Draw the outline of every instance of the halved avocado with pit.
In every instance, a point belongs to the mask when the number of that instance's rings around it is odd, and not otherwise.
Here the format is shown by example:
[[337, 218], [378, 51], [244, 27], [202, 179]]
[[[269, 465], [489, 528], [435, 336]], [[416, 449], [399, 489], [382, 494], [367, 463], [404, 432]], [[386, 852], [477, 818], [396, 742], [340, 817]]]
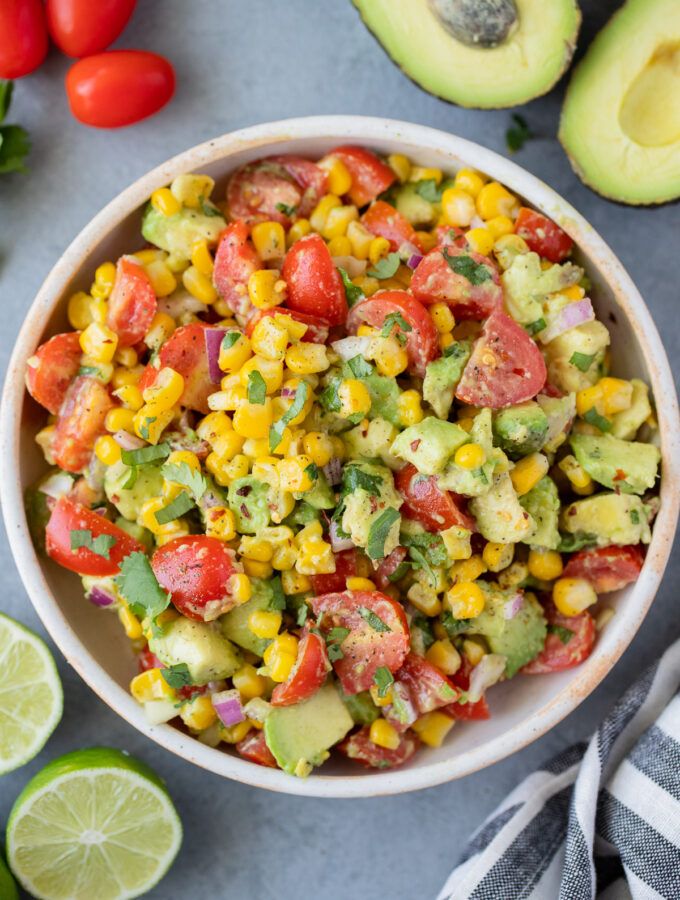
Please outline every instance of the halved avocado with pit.
[[588, 186], [606, 197], [630, 204], [651, 204], [665, 202], [680, 196], [680, 0], [629, 0], [599, 33], [572, 75], [562, 111], [559, 138], [576, 172]]
[[427, 91], [462, 106], [482, 108], [500, 108], [520, 104], [547, 92], [561, 76], [571, 60], [581, 20], [580, 10], [574, 0], [426, 0], [353, 0], [364, 21], [394, 61], [406, 74]]

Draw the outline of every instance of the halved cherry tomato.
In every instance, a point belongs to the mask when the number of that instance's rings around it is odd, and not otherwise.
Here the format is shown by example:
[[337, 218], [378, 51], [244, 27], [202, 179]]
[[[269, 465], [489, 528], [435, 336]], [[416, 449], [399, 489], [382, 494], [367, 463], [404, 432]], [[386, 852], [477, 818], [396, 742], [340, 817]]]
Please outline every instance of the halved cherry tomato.
[[563, 572], [563, 577], [580, 578], [588, 580], [598, 594], [619, 590], [637, 579], [644, 563], [644, 554], [641, 545], [628, 545], [588, 549], [577, 552], [569, 560]]
[[373, 579], [378, 587], [382, 590], [386, 588], [392, 583], [390, 578], [397, 570], [408, 554], [407, 549], [402, 546], [398, 546], [386, 557], [381, 561], [373, 577]]
[[311, 575], [312, 589], [316, 595], [326, 594], [345, 591], [347, 578], [355, 576], [357, 572], [357, 560], [358, 554], [355, 547], [335, 554], [335, 572], [331, 574]]
[[437, 668], [421, 657], [410, 652], [394, 679], [407, 688], [419, 716], [447, 705], [459, 698], [460, 692], [450, 679]]
[[460, 401], [478, 407], [487, 407], [498, 409], [517, 404], [533, 398], [545, 384], [547, 374], [544, 358], [535, 342], [522, 327], [500, 310], [495, 310], [485, 323], [482, 334], [475, 343], [471, 357], [466, 366], [456, 391], [456, 396]]
[[272, 693], [271, 702], [274, 706], [286, 706], [301, 702], [309, 698], [322, 686], [331, 668], [327, 655], [325, 642], [319, 635], [305, 628], [302, 633], [298, 647], [296, 662], [287, 680], [283, 683], [277, 685]]
[[266, 158], [265, 162], [270, 162], [282, 166], [285, 170], [297, 183], [304, 190], [297, 211], [297, 217], [306, 217], [311, 213], [321, 198], [327, 191], [328, 177], [327, 173], [312, 161], [302, 157], [286, 154]]
[[446, 248], [457, 247], [463, 249], [469, 248], [464, 230], [458, 227], [443, 225], [438, 225], [435, 230], [438, 248]]
[[[101, 577], [115, 575], [119, 570], [121, 561], [132, 552], [143, 550], [142, 546], [125, 531], [94, 511], [72, 501], [65, 497], [61, 497], [56, 501], [46, 528], [46, 550], [48, 555], [63, 567], [79, 574]], [[75, 550], [71, 550], [71, 533], [78, 530], [89, 531], [93, 540], [104, 534], [112, 537], [115, 541], [109, 549], [100, 554], [87, 547], [81, 547]]]
[[462, 527], [472, 531], [476, 531], [475, 519], [464, 511], [465, 499], [447, 491], [442, 491], [438, 486], [436, 476], [427, 476], [419, 473], [415, 466], [409, 463], [395, 474], [395, 486], [405, 500], [399, 512], [407, 518], [419, 522], [427, 531], [436, 533], [454, 526]]
[[523, 206], [519, 211], [515, 224], [515, 232], [524, 239], [530, 249], [551, 262], [558, 263], [564, 260], [571, 252], [573, 245], [572, 239], [553, 221], [542, 214]]
[[387, 290], [378, 293], [372, 297], [357, 304], [351, 309], [347, 322], [347, 330], [353, 334], [364, 321], [375, 327], [381, 327], [388, 315], [399, 314], [412, 329], [404, 333], [396, 321], [391, 333], [401, 332], [406, 338], [406, 349], [409, 360], [409, 372], [424, 378], [427, 363], [440, 355], [438, 333], [431, 318], [423, 305], [410, 294], [401, 290]]
[[147, 51], [137, 50], [111, 50], [81, 59], [70, 68], [66, 76], [66, 91], [72, 113], [82, 124], [102, 128], [115, 128], [132, 124], [156, 113], [169, 102], [175, 91], [175, 74], [172, 65], [163, 57]]
[[244, 739], [236, 744], [236, 750], [242, 757], [262, 766], [274, 768], [278, 768], [275, 758], [267, 746], [263, 731], [254, 730], [247, 735]]
[[520, 670], [525, 674], [545, 674], [573, 667], [584, 661], [592, 651], [596, 636], [595, 622], [590, 613], [586, 611], [578, 616], [568, 617], [559, 614], [551, 602], [543, 606], [549, 629], [544, 648], [538, 656]]
[[[442, 250], [436, 249], [427, 254], [414, 270], [410, 287], [415, 297], [426, 306], [443, 301], [449, 305], [456, 319], [482, 320], [502, 306], [503, 294], [497, 269], [490, 259], [478, 253], [452, 246]], [[459, 261], [463, 272], [470, 271], [468, 275], [454, 271], [446, 261], [444, 253], [451, 259]]]
[[[484, 720], [490, 718], [490, 712], [484, 695], [479, 700], [473, 703], [459, 703], [455, 702], [442, 708], [443, 712], [458, 720]], [[471, 671], [472, 667], [464, 656], [461, 667], [455, 674], [449, 676], [454, 685], [464, 692], [468, 690]]]
[[383, 162], [374, 154], [363, 147], [344, 145], [334, 149], [328, 154], [337, 157], [344, 163], [352, 178], [352, 184], [348, 193], [351, 202], [359, 207], [364, 206], [374, 200], [396, 180], [396, 176], [390, 167]]
[[157, 310], [157, 300], [150, 280], [144, 268], [134, 257], [124, 256], [118, 260], [115, 281], [108, 303], [107, 326], [118, 334], [119, 346], [124, 347], [133, 345], [141, 341], [149, 328]]
[[[357, 591], [345, 591], [316, 597], [311, 600], [313, 612], [320, 621], [319, 627], [323, 634], [327, 634], [335, 627], [349, 628], [349, 633], [339, 644], [343, 656], [332, 663], [345, 692], [351, 695], [370, 688], [377, 668], [386, 667], [393, 673], [399, 669], [409, 650], [409, 634], [407, 621], [402, 607], [391, 598], [381, 592]], [[371, 625], [372, 615], [381, 621]]]
[[15, 79], [25, 76], [40, 66], [46, 57], [48, 49], [48, 36], [44, 8], [41, 0], [4, 0], [0, 5], [0, 79]]
[[254, 310], [247, 322], [245, 328], [246, 335], [250, 338], [256, 324], [264, 317], [279, 314], [287, 315], [298, 322], [307, 325], [307, 330], [301, 340], [306, 342], [326, 344], [329, 334], [329, 325], [324, 319], [283, 307], [274, 307], [266, 310]]
[[249, 239], [249, 228], [243, 221], [229, 223], [221, 234], [215, 256], [213, 274], [213, 283], [221, 297], [235, 313], [245, 315], [252, 308], [247, 291], [247, 283], [251, 274], [263, 267], [259, 257]]
[[229, 580], [236, 572], [234, 552], [218, 539], [204, 535], [191, 535], [173, 539], [155, 551], [151, 560], [151, 565], [160, 585], [171, 594], [172, 603], [181, 613], [189, 618], [201, 621], [210, 621], [237, 605], [229, 592]]
[[184, 389], [180, 399], [181, 405], [194, 409], [206, 414], [210, 411], [206, 400], [215, 389], [215, 385], [210, 378], [204, 332], [206, 324], [195, 322], [178, 328], [162, 346], [158, 355], [159, 369], [149, 364], [143, 372], [138, 385], [142, 391], [153, 384], [160, 368], [170, 367], [184, 377]]
[[67, 391], [58, 416], [51, 442], [51, 451], [56, 464], [61, 468], [70, 472], [80, 472], [86, 467], [90, 460], [96, 438], [104, 432], [104, 424], [106, 413], [114, 406], [107, 388], [90, 376], [78, 376], [71, 383]]
[[232, 174], [228, 182], [226, 196], [230, 217], [251, 225], [261, 221], [276, 221], [286, 226], [290, 225], [292, 215], [298, 211], [302, 203], [303, 189], [281, 163], [264, 160], [259, 160], [247, 164]]
[[370, 726], [363, 726], [360, 730], [351, 735], [338, 745], [338, 750], [350, 759], [354, 760], [367, 767], [382, 769], [394, 768], [401, 765], [410, 759], [415, 753], [419, 745], [419, 740], [413, 732], [409, 732], [401, 736], [399, 746], [393, 751], [373, 743], [370, 739]]
[[47, 23], [51, 38], [61, 51], [72, 57], [81, 57], [93, 55], [106, 49], [123, 31], [136, 5], [136, 0], [97, 0], [96, 4], [90, 0], [47, 0], [46, 5]]
[[385, 201], [375, 200], [362, 216], [362, 221], [367, 230], [373, 234], [384, 238], [390, 242], [390, 250], [397, 251], [404, 243], [408, 242], [416, 246], [421, 247], [414, 228], [408, 220], [391, 205]]
[[293, 310], [321, 317], [331, 325], [339, 325], [344, 324], [348, 311], [345, 291], [341, 277], [334, 264], [327, 246], [319, 234], [310, 234], [295, 242], [286, 254], [282, 268], [282, 277], [286, 281], [288, 293], [287, 306]]
[[39, 347], [34, 355], [28, 361], [25, 379], [27, 388], [32, 397], [52, 414], [57, 414], [64, 400], [68, 387], [79, 370], [82, 351], [79, 341], [80, 332], [70, 332], [55, 335]]
[[153, 668], [163, 668], [163, 664], [158, 659], [150, 650], [147, 645], [138, 655], [138, 666], [140, 672], [146, 671]]

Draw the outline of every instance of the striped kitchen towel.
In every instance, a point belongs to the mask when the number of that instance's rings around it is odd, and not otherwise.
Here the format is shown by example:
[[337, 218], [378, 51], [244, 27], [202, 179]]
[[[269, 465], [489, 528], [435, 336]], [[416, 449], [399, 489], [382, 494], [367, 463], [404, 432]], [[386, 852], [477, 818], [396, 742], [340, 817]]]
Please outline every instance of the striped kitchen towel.
[[680, 640], [630, 688], [600, 726], [588, 744], [575, 745], [523, 780], [472, 837], [464, 854], [437, 900], [590, 900], [659, 900], [680, 900]]

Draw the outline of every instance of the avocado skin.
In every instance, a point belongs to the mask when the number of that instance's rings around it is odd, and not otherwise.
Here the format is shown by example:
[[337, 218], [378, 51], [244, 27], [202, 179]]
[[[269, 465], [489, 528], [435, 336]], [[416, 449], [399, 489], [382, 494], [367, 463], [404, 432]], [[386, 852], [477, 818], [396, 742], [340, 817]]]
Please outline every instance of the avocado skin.
[[493, 434], [499, 446], [513, 459], [528, 455], [540, 449], [545, 441], [548, 429], [548, 418], [536, 401], [529, 401], [523, 404], [500, 411], [494, 416], [493, 425]]

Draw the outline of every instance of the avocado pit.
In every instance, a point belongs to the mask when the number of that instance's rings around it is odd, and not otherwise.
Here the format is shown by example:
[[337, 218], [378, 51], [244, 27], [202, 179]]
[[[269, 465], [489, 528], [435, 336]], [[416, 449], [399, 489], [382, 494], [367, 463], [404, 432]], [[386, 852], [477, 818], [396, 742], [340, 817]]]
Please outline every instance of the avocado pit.
[[493, 48], [505, 42], [518, 22], [518, 12], [515, 0], [428, 0], [432, 11], [443, 27], [454, 37], [467, 46], [486, 48]]

